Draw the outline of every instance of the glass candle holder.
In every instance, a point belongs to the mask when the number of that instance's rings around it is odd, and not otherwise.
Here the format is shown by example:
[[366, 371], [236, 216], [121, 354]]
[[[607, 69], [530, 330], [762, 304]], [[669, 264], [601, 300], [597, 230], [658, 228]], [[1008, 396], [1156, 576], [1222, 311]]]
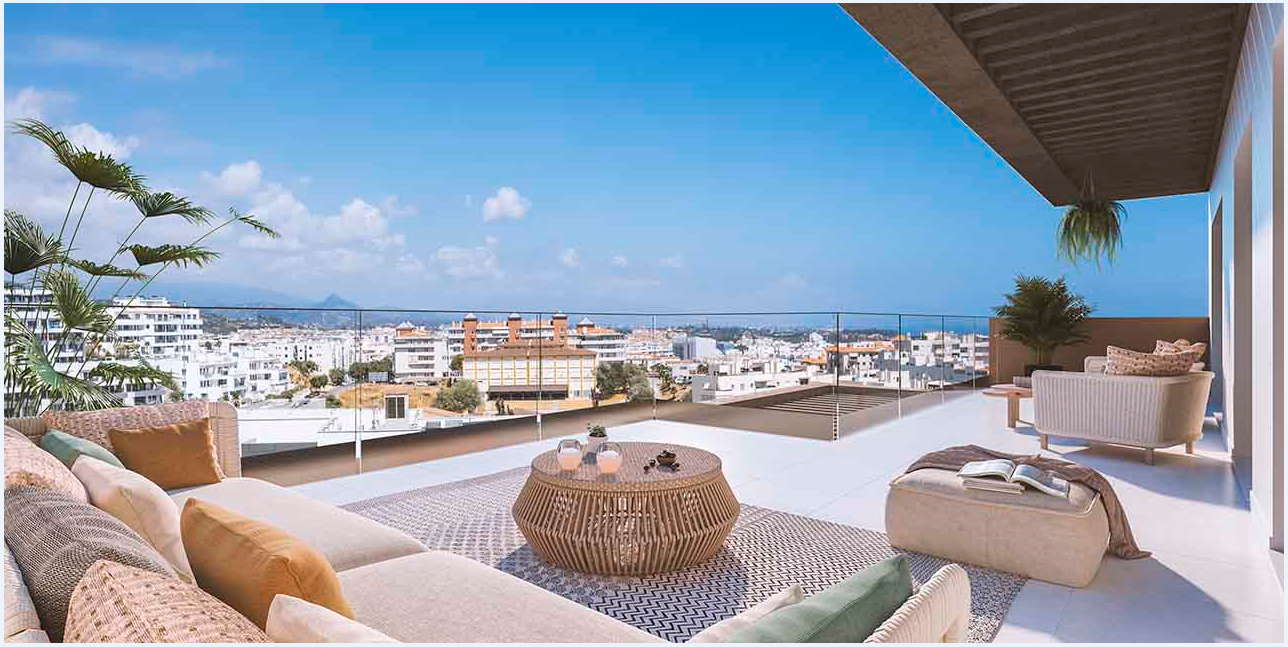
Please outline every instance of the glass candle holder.
[[566, 439], [559, 442], [556, 452], [556, 459], [561, 469], [568, 471], [576, 470], [580, 466], [582, 459], [582, 447], [580, 442], [575, 439]]
[[597, 464], [601, 473], [608, 475], [614, 474], [618, 472], [623, 462], [623, 452], [621, 448], [618, 444], [611, 442], [604, 442], [599, 446], [597, 454]]

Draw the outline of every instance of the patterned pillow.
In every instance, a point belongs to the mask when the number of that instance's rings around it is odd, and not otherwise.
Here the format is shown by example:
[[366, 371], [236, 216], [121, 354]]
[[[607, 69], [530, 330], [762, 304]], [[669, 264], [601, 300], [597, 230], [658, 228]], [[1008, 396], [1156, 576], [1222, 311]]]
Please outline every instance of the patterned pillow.
[[1127, 375], [1160, 377], [1184, 375], [1190, 371], [1192, 365], [1197, 359], [1194, 353], [1189, 351], [1177, 353], [1162, 354], [1146, 353], [1108, 346], [1105, 373], [1112, 375]]
[[19, 486], [29, 486], [61, 492], [72, 498], [84, 502], [88, 500], [84, 487], [71, 471], [54, 456], [39, 447], [20, 432], [6, 426], [4, 438], [4, 487], [7, 495], [8, 489]]
[[41, 415], [47, 427], [96, 443], [110, 450], [113, 449], [107, 433], [113, 429], [129, 429], [155, 427], [176, 423], [189, 422], [210, 417], [210, 403], [200, 400], [190, 400], [182, 402], [143, 406], [110, 408], [94, 411], [48, 411]]
[[1197, 353], [1196, 363], [1206, 352], [1207, 348], [1205, 343], [1201, 342], [1190, 342], [1184, 339], [1180, 339], [1174, 342], [1170, 342], [1163, 340], [1156, 340], [1155, 354], [1168, 354], [1184, 352], [1192, 352]]
[[91, 566], [71, 594], [65, 638], [67, 642], [155, 643], [269, 643], [268, 637], [249, 620], [195, 585], [164, 577], [152, 572], [109, 561], [98, 561]]
[[11, 550], [30, 592], [43, 627], [53, 640], [62, 640], [72, 591], [92, 564], [104, 559], [152, 571], [165, 578], [178, 580], [176, 574], [161, 555], [119, 520], [87, 503], [75, 500], [62, 493], [26, 486], [18, 486], [4, 492], [4, 539]]

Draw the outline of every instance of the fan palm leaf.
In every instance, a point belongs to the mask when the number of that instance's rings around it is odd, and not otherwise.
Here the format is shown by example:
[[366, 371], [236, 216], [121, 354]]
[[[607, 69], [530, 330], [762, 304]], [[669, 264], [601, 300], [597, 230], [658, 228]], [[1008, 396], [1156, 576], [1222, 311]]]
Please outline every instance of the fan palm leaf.
[[75, 275], [66, 270], [61, 269], [52, 272], [43, 279], [43, 286], [51, 294], [51, 307], [61, 321], [65, 329], [83, 331], [105, 336], [114, 335], [114, 318], [105, 305], [91, 298]]
[[43, 342], [24, 322], [10, 312], [5, 313], [5, 374], [6, 390], [16, 397], [16, 403], [6, 403], [6, 411], [19, 415], [34, 415], [43, 402], [60, 403], [65, 407], [81, 410], [99, 409], [120, 406], [121, 402], [101, 386], [88, 379], [77, 378], [60, 371], [46, 355]]
[[172, 215], [176, 215], [193, 224], [207, 224], [215, 215], [206, 208], [192, 204], [188, 199], [169, 192], [152, 193], [148, 192], [140, 192], [129, 197], [144, 219]]
[[125, 278], [129, 280], [143, 280], [147, 278], [146, 274], [137, 270], [129, 269], [107, 264], [100, 264], [86, 260], [73, 260], [68, 260], [68, 264], [82, 271], [91, 276], [98, 277], [114, 277]]
[[8, 274], [17, 275], [62, 261], [64, 257], [61, 242], [53, 235], [45, 234], [39, 226], [17, 211], [5, 210], [4, 241], [4, 269]]
[[144, 177], [136, 173], [130, 165], [115, 160], [113, 156], [100, 152], [94, 152], [71, 143], [63, 133], [35, 119], [22, 119], [11, 122], [10, 128], [12, 132], [30, 137], [44, 144], [50, 151], [58, 163], [63, 166], [80, 181], [100, 189], [124, 196], [130, 196], [144, 189]]
[[174, 391], [180, 390], [171, 373], [162, 370], [151, 365], [145, 360], [138, 360], [138, 364], [128, 364], [117, 362], [101, 362], [86, 374], [86, 379], [100, 383], [109, 387], [144, 385], [156, 384]]
[[165, 244], [157, 246], [135, 244], [127, 247], [140, 267], [161, 263], [174, 264], [184, 267], [190, 266], [203, 267], [219, 257], [219, 252], [195, 245], [181, 245]]

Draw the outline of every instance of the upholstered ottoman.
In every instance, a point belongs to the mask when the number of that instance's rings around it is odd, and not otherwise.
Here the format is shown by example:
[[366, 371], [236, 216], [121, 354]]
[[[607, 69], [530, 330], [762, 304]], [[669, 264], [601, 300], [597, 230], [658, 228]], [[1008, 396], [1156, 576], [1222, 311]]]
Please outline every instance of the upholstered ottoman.
[[1028, 489], [1023, 493], [992, 492], [965, 488], [953, 470], [922, 469], [901, 476], [891, 483], [886, 501], [885, 518], [889, 542], [896, 547], [1074, 587], [1089, 585], [1098, 570], [1108, 543], [1108, 517], [1098, 494], [1085, 486], [1072, 483], [1069, 498], [1054, 497]]

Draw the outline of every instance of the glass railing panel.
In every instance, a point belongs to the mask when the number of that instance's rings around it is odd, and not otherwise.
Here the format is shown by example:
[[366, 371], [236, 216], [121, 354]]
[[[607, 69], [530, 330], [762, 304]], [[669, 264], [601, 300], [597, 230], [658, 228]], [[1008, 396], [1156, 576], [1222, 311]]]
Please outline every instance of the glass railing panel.
[[981, 320], [977, 317], [944, 316], [945, 341], [945, 358], [946, 388], [952, 390], [977, 389], [987, 385], [989, 348], [987, 329], [981, 330]]
[[892, 314], [848, 312], [840, 314], [839, 344], [828, 347], [826, 361], [838, 374], [838, 435], [845, 435], [899, 416], [904, 374], [904, 362], [901, 355], [900, 330], [900, 316]]
[[836, 437], [836, 399], [838, 374], [825, 360], [827, 346], [834, 345], [839, 331], [836, 313], [658, 315], [656, 328], [670, 343], [674, 358], [667, 361], [681, 392], [677, 400], [702, 407], [657, 407], [660, 418], [827, 440]]

